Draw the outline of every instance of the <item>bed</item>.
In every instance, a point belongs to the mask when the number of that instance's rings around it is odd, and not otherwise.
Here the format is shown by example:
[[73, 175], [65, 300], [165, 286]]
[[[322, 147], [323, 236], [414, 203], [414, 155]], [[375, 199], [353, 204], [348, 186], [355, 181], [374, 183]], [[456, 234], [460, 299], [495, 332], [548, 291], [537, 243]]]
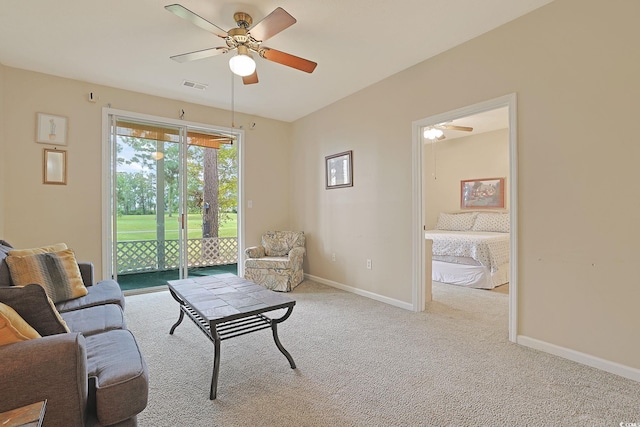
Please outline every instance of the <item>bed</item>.
[[507, 213], [485, 213], [469, 212], [471, 213], [450, 214], [440, 213], [436, 229], [425, 231], [425, 238], [433, 241], [432, 250], [432, 280], [467, 287], [487, 289], [491, 289], [509, 282], [510, 248], [509, 219]]

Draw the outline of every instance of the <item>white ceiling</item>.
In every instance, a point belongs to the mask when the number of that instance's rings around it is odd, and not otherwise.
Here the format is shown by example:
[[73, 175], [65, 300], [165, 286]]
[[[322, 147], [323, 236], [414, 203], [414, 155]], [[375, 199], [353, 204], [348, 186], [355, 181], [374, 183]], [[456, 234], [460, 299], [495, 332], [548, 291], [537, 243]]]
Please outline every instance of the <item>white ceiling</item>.
[[[223, 40], [166, 11], [163, 6], [177, 2], [225, 30], [235, 27], [233, 13], [240, 10], [251, 14], [255, 24], [277, 7], [282, 7], [297, 19], [297, 23], [265, 42], [266, 46], [317, 62], [318, 66], [312, 75], [260, 58], [256, 59], [260, 83], [244, 86], [239, 78], [235, 78], [235, 111], [286, 121], [293, 121], [402, 70], [499, 26], [552, 1], [544, 0], [247, 0], [243, 2], [206, 0], [0, 0], [0, 64], [224, 109], [231, 109], [231, 76], [228, 66], [229, 54], [187, 63], [178, 63], [168, 58], [173, 55], [224, 45]], [[183, 79], [209, 85], [203, 92], [182, 86]]]
[[[447, 141], [468, 136], [473, 136], [492, 131], [509, 128], [509, 111], [508, 107], [502, 107], [496, 109], [490, 110], [453, 120], [445, 122], [448, 125], [471, 127], [473, 131], [464, 131], [445, 129], [443, 131]], [[423, 142], [428, 143], [433, 142], [425, 138]]]

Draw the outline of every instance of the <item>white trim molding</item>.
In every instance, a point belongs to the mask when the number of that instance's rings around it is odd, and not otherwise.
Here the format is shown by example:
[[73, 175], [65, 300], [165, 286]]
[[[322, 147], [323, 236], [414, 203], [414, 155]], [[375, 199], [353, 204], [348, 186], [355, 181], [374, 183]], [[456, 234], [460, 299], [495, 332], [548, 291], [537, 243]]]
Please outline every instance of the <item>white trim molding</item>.
[[412, 310], [417, 311], [425, 310], [425, 302], [429, 293], [424, 287], [430, 282], [425, 280], [424, 211], [423, 181], [424, 177], [422, 128], [428, 126], [508, 106], [509, 114], [509, 207], [511, 229], [510, 238], [510, 261], [509, 310], [509, 341], [516, 342], [517, 335], [517, 308], [518, 294], [517, 290], [518, 274], [518, 257], [517, 253], [518, 243], [518, 219], [517, 124], [517, 98], [515, 92], [507, 95], [412, 122], [412, 135], [413, 139], [412, 154], [413, 158], [412, 171], [412, 244], [413, 251], [412, 262]]
[[400, 308], [408, 310], [412, 310], [413, 308], [412, 304], [407, 302], [402, 301], [387, 297], [367, 291], [346, 285], [330, 280], [309, 274], [305, 274], [305, 278], [312, 281], [330, 286], [342, 290], [362, 296]]
[[521, 345], [557, 356], [585, 365], [598, 369], [636, 381], [640, 382], [640, 369], [638, 369], [603, 359], [587, 354], [525, 336], [518, 335], [516, 343]]

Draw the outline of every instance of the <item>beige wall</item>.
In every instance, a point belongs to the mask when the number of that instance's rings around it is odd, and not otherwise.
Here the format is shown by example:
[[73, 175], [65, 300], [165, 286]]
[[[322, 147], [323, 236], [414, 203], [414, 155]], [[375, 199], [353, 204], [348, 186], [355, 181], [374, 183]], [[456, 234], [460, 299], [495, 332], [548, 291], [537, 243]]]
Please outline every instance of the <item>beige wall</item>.
[[[505, 177], [505, 210], [508, 210], [509, 166], [509, 141], [508, 128], [495, 131], [448, 140], [436, 141], [435, 146], [430, 142], [424, 145], [424, 172], [425, 224], [428, 230], [434, 228], [440, 212], [460, 212], [460, 185], [461, 180]], [[492, 209], [497, 212], [502, 209]]]
[[[604, 133], [595, 125], [634, 124], [640, 92], [640, 51], [632, 48], [640, 37], [636, 19], [640, 14], [640, 2], [621, 0], [602, 1], [558, 0], [502, 27], [382, 81], [292, 124], [239, 115], [236, 123], [257, 121], [256, 130], [246, 132], [246, 200], [253, 200], [255, 206], [247, 211], [247, 242], [257, 241], [263, 229], [289, 227], [304, 230], [308, 236], [306, 268], [310, 274], [404, 302], [411, 302], [411, 122], [514, 92], [518, 95], [519, 260], [518, 334], [640, 370], [637, 311], [640, 294], [634, 269], [640, 232], [632, 205], [640, 147], [628, 133], [613, 128]], [[101, 107], [108, 102], [115, 108], [175, 118], [180, 107], [185, 109], [187, 120], [227, 126], [230, 112], [0, 66], [0, 125], [0, 229], [2, 237], [22, 247], [65, 241], [77, 250], [79, 258], [100, 263]], [[69, 116], [69, 186], [42, 186], [42, 145], [34, 143], [35, 113], [40, 111]], [[324, 156], [354, 149], [354, 188], [324, 190]], [[98, 104], [88, 104], [85, 96], [92, 90], [102, 98]], [[373, 270], [365, 269], [365, 259], [373, 259]]]
[[4, 79], [5, 67], [0, 63], [0, 240], [4, 234], [4, 214], [5, 174], [6, 164], [5, 145], [5, 129], [4, 112], [6, 108], [5, 101], [4, 90], [5, 84]]
[[[58, 242], [65, 242], [76, 251], [78, 259], [95, 262], [98, 277], [101, 272], [102, 177], [101, 173], [102, 133], [102, 108], [110, 103], [112, 108], [176, 119], [181, 108], [185, 110], [185, 120], [228, 127], [230, 123], [230, 112], [52, 76], [4, 66], [3, 114], [5, 139], [12, 143], [0, 144], [3, 165], [1, 174], [3, 194], [0, 189], [0, 215], [4, 215], [4, 231], [0, 236], [17, 247], [29, 247]], [[262, 118], [236, 114], [236, 125], [256, 122], [255, 130], [245, 131], [245, 198], [253, 201], [253, 209], [245, 209], [246, 220], [245, 241], [249, 244], [258, 243], [262, 232], [269, 228], [287, 228], [290, 223], [290, 211], [288, 182], [290, 175], [290, 124]], [[68, 152], [68, 186], [42, 185], [42, 161], [44, 145], [35, 142], [35, 121], [37, 112], [44, 112], [68, 117], [68, 145], [64, 147]], [[96, 103], [88, 103], [87, 96], [92, 91], [101, 99]]]
[[[519, 257], [518, 334], [633, 368], [640, 369], [640, 342], [637, 338], [639, 288], [636, 269], [640, 229], [637, 225], [637, 210], [633, 209], [640, 145], [628, 132], [613, 129], [603, 132], [597, 126], [635, 123], [640, 95], [640, 50], [631, 48], [640, 40], [640, 2], [625, 0], [597, 1], [559, 0], [484, 35], [382, 81], [294, 123], [293, 224], [309, 233], [308, 273], [406, 302], [411, 301], [411, 166], [411, 122], [515, 92], [518, 97]], [[354, 150], [354, 188], [330, 190], [323, 189], [323, 156], [349, 149]], [[365, 270], [365, 258], [373, 258], [373, 271]], [[330, 253], [336, 252], [339, 260], [331, 262]]]

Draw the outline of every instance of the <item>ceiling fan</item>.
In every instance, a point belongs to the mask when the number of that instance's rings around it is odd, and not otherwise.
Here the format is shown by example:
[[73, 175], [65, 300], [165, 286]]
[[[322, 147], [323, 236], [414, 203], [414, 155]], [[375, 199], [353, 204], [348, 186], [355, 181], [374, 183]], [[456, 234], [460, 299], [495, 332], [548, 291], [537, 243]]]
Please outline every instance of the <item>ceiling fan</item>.
[[469, 132], [473, 131], [472, 127], [453, 125], [449, 124], [447, 122], [443, 123], [437, 124], [431, 126], [427, 126], [424, 130], [423, 134], [425, 139], [432, 140], [442, 140], [446, 138], [444, 134], [444, 130], [453, 130]]
[[237, 54], [230, 59], [229, 64], [232, 71], [243, 78], [243, 84], [250, 84], [259, 83], [255, 63], [250, 52], [256, 53], [262, 58], [312, 74], [318, 63], [260, 45], [265, 41], [297, 22], [289, 13], [279, 7], [251, 28], [253, 20], [249, 14], [242, 12], [235, 13], [234, 18], [238, 27], [226, 31], [196, 14], [179, 4], [165, 5], [165, 9], [203, 29], [225, 40], [227, 46], [217, 47], [171, 56], [171, 59], [181, 63], [210, 57], [237, 50]]

